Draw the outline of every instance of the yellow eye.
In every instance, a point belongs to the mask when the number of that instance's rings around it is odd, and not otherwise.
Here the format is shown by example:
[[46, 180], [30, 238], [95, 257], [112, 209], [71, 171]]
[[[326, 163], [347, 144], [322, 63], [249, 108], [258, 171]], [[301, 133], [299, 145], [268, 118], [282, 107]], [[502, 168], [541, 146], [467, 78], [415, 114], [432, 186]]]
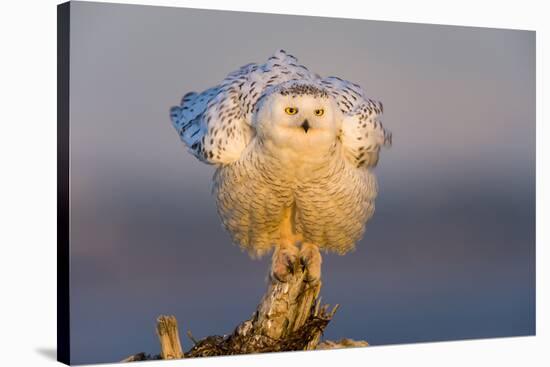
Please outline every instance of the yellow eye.
[[315, 111], [314, 109], [314, 114], [317, 116], [322, 116], [324, 113], [324, 109], [316, 109]]
[[288, 115], [295, 115], [298, 111], [298, 109], [294, 107], [287, 107], [286, 106], [285, 111]]

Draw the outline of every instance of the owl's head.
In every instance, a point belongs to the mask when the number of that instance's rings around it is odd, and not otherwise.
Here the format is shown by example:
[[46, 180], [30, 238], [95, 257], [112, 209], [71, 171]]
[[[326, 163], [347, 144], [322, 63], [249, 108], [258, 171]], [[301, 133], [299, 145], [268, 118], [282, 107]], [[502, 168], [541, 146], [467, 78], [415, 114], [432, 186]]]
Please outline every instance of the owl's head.
[[326, 90], [312, 83], [294, 81], [290, 81], [277, 86], [259, 101], [257, 111], [253, 120], [255, 129], [258, 136], [277, 145], [303, 150], [313, 147], [321, 148], [332, 144], [336, 138], [340, 127], [337, 116], [339, 111], [334, 100], [330, 96]]

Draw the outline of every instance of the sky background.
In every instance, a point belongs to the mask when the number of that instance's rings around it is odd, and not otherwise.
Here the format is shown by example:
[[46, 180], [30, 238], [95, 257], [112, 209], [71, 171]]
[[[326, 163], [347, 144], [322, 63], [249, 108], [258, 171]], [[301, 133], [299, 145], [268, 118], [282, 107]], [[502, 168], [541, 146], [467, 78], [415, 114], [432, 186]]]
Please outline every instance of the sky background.
[[184, 334], [189, 329], [196, 338], [227, 333], [251, 315], [264, 292], [270, 259], [252, 260], [231, 243], [218, 218], [210, 190], [213, 167], [202, 164], [186, 152], [170, 122], [169, 109], [188, 91], [200, 91], [217, 84], [230, 72], [249, 62], [263, 62], [280, 47], [295, 55], [302, 64], [323, 76], [334, 75], [360, 84], [371, 97], [384, 102], [383, 124], [393, 132], [393, 147], [383, 151], [376, 171], [380, 188], [376, 212], [355, 252], [343, 256], [324, 255], [322, 301], [341, 306], [325, 333], [327, 339], [351, 338], [368, 340], [372, 345], [524, 335], [535, 333], [535, 32], [525, 31], [187, 9], [179, 8], [73, 2], [71, 9], [70, 131], [71, 267], [71, 341], [73, 363], [113, 362], [140, 351], [155, 354], [160, 351], [154, 323], [160, 313], [177, 316], [185, 351], [192, 346]]

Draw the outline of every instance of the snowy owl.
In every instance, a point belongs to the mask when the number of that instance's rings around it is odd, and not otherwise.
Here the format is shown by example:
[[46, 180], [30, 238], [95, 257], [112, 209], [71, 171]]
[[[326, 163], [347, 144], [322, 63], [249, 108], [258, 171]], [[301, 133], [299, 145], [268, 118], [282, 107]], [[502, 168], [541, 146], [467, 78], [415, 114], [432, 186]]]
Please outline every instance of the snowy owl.
[[280, 281], [287, 281], [294, 262], [299, 261], [305, 266], [308, 281], [318, 281], [321, 270], [321, 250], [343, 254], [354, 248], [356, 243], [363, 235], [367, 221], [373, 216], [378, 183], [371, 169], [378, 163], [380, 147], [391, 144], [391, 133], [385, 130], [380, 120], [383, 108], [381, 103], [368, 98], [360, 85], [335, 77], [323, 78], [297, 62], [296, 58], [283, 50], [279, 50], [263, 64], [250, 63], [229, 74], [220, 84], [200, 93], [186, 93], [178, 107], [172, 107], [170, 112], [172, 124], [191, 153], [201, 161], [216, 166], [213, 189], [219, 215], [232, 240], [253, 257], [259, 257], [274, 249], [270, 275]]

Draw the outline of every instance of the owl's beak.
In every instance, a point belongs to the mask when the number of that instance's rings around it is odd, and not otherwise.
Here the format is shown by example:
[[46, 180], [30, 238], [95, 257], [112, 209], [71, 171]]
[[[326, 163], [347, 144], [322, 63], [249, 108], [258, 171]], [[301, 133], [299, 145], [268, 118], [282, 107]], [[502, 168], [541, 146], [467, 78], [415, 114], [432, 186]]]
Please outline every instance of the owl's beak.
[[308, 120], [306, 119], [301, 125], [301, 126], [304, 130], [306, 134], [310, 128], [310, 126]]

